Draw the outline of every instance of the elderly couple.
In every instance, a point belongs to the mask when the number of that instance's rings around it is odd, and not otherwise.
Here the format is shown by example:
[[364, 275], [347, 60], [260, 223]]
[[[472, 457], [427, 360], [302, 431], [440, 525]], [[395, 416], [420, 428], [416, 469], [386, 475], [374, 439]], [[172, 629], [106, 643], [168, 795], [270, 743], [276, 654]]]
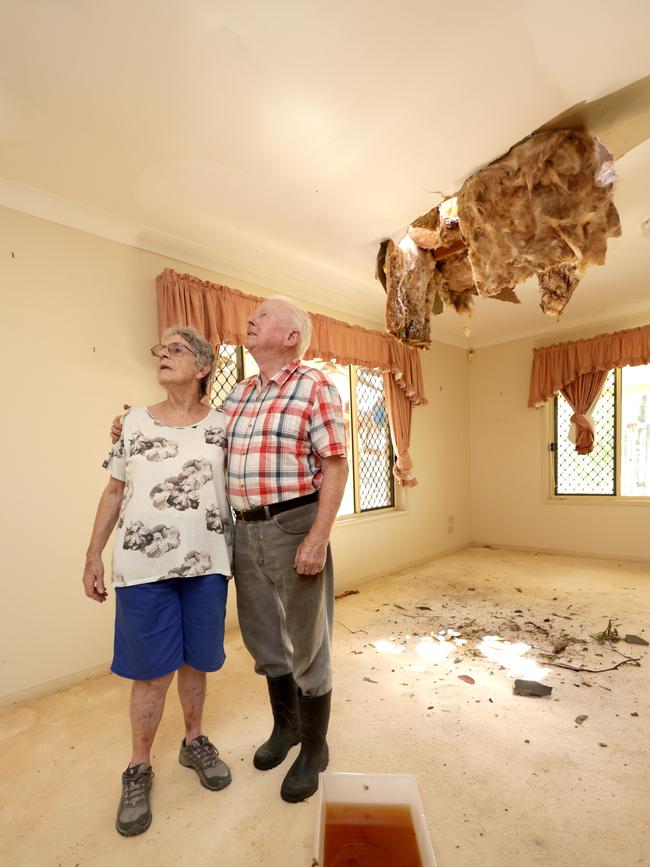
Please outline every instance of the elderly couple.
[[[265, 771], [283, 762], [292, 746], [300, 742], [300, 752], [282, 782], [281, 797], [295, 803], [316, 792], [319, 773], [329, 763], [326, 736], [330, 712], [333, 572], [328, 539], [342, 498], [348, 472], [341, 402], [335, 388], [322, 373], [300, 363], [312, 336], [309, 315], [288, 299], [277, 295], [262, 302], [248, 321], [246, 346], [259, 366], [259, 375], [238, 383], [219, 411], [206, 408], [205, 396], [216, 365], [212, 347], [193, 329], [172, 327], [152, 350], [158, 361], [158, 379], [168, 396], [156, 405], [131, 409], [113, 428], [118, 437], [104, 465], [111, 475], [98, 506], [82, 579], [87, 597], [102, 603], [106, 598], [101, 554], [115, 525], [112, 582], [117, 591], [113, 673], [133, 680], [130, 703], [132, 754], [123, 782], [115, 827], [125, 837], [144, 832], [151, 823], [150, 791], [153, 775], [149, 757], [169, 686], [176, 671], [185, 728], [178, 761], [197, 772], [202, 786], [219, 791], [231, 782], [231, 772], [201, 728], [207, 672], [219, 670], [224, 661], [223, 639], [228, 577], [232, 576], [233, 541], [239, 624], [257, 672], [266, 676], [273, 717], [272, 733], [253, 755], [254, 767]], [[236, 518], [233, 533], [231, 506]]]

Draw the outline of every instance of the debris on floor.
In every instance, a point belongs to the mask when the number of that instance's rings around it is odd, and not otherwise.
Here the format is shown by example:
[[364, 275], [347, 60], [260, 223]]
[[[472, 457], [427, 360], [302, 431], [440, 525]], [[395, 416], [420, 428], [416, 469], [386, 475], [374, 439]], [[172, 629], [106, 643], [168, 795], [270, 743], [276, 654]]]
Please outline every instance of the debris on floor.
[[611, 642], [617, 642], [621, 639], [617, 629], [618, 624], [613, 624], [612, 618], [610, 619], [606, 628], [600, 633], [592, 634], [594, 638], [601, 643], [608, 641]]
[[[349, 653], [379, 655], [394, 659], [388, 678], [398, 671], [437, 671], [437, 682], [460, 680], [469, 685], [478, 684], [477, 673], [501, 674], [508, 682], [514, 696], [552, 697], [559, 702], [567, 698], [562, 687], [595, 687], [612, 693], [612, 683], [600, 676], [591, 683], [584, 679], [584, 672], [599, 675], [629, 666], [640, 667], [646, 658], [643, 624], [629, 622], [642, 635], [620, 632], [622, 617], [602, 617], [605, 628], [598, 628], [600, 617], [589, 614], [579, 598], [567, 597], [556, 591], [543, 599], [531, 587], [508, 584], [505, 604], [490, 593], [490, 587], [507, 580], [503, 575], [495, 574], [487, 578], [484, 590], [476, 585], [471, 572], [461, 577], [456, 575], [444, 576], [435, 591], [422, 594], [420, 575], [411, 573], [412, 592], [384, 602], [378, 608], [373, 598], [368, 599], [377, 617], [369, 633], [336, 621], [349, 633], [363, 633]], [[639, 647], [636, 656], [625, 656], [616, 645], [628, 639]], [[384, 678], [363, 677], [364, 670], [358, 673], [368, 683], [386, 682]], [[575, 713], [569, 718], [579, 727], [585, 720], [575, 717]], [[466, 694], [465, 701], [474, 701]]]
[[553, 648], [553, 654], [558, 655], [564, 651], [568, 646], [570, 642], [568, 637], [563, 636], [554, 643]]
[[516, 695], [532, 697], [542, 697], [550, 695], [552, 691], [552, 687], [547, 686], [536, 681], [516, 679], [515, 680], [513, 688], [513, 693]]
[[360, 591], [357, 589], [349, 589], [335, 595], [335, 599], [337, 600], [353, 595], [359, 594]]
[[578, 715], [575, 719], [575, 723], [579, 726], [580, 726], [588, 719], [588, 715], [582, 714]]
[[649, 646], [650, 643], [646, 640], [639, 636], [631, 634], [625, 634], [624, 640], [626, 643], [644, 646]]

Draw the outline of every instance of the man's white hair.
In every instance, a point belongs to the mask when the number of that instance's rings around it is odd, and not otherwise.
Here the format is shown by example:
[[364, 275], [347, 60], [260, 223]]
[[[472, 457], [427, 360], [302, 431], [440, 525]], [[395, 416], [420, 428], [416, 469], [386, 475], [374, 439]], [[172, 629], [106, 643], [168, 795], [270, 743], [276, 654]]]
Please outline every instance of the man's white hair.
[[303, 357], [311, 342], [312, 332], [312, 323], [309, 313], [298, 304], [286, 296], [278, 295], [273, 295], [267, 300], [279, 301], [288, 306], [291, 318], [291, 323], [300, 336], [300, 339], [297, 346], [297, 354], [299, 358]]

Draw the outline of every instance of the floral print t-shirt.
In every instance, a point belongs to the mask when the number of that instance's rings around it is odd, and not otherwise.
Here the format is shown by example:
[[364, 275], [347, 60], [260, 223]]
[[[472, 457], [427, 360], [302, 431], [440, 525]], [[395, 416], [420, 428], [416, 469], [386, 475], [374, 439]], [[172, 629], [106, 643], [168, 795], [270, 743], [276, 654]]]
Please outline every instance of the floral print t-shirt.
[[228, 576], [232, 575], [232, 516], [225, 489], [226, 438], [223, 414], [211, 409], [205, 419], [187, 427], [172, 427], [156, 420], [145, 407], [131, 408], [123, 418], [122, 433], [103, 465], [113, 477], [125, 483], [123, 498], [114, 541], [112, 564], [112, 584], [117, 587], [148, 583], [175, 577], [189, 577], [218, 573]]

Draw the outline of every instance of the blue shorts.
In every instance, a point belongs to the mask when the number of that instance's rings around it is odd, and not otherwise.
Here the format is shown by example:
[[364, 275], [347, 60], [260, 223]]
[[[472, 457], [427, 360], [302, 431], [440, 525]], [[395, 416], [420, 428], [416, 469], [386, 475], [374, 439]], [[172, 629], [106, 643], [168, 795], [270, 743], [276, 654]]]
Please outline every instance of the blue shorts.
[[120, 676], [135, 680], [149, 680], [161, 677], [174, 671], [186, 664], [200, 671], [215, 671], [222, 667], [225, 659], [224, 646], [224, 628], [228, 583], [227, 578], [219, 573], [196, 577], [172, 578], [150, 583], [116, 588], [116, 601], [114, 655], [111, 670]]

